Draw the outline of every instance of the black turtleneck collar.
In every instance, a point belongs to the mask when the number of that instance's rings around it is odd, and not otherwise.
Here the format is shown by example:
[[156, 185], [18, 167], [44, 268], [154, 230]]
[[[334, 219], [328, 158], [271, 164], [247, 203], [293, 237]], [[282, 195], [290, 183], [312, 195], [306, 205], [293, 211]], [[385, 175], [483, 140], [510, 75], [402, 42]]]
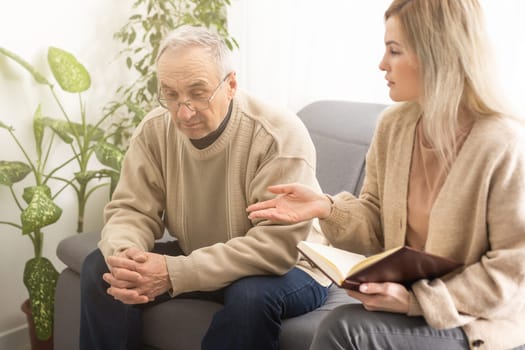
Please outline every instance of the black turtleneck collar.
[[225, 129], [231, 116], [233, 102], [231, 100], [228, 111], [224, 119], [216, 130], [207, 135], [200, 139], [190, 139], [191, 143], [197, 148], [201, 150], [209, 146], [215, 142]]

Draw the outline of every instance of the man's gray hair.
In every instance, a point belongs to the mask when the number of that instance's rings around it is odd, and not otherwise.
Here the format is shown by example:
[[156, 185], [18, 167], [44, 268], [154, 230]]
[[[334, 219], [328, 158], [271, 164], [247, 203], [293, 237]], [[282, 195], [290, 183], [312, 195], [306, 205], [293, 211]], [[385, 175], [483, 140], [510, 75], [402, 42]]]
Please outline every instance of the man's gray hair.
[[157, 63], [162, 54], [168, 49], [174, 49], [188, 47], [201, 47], [206, 49], [209, 53], [211, 58], [215, 60], [215, 63], [218, 69], [219, 75], [218, 79], [223, 79], [226, 75], [233, 71], [231, 56], [231, 53], [223, 39], [216, 33], [211, 30], [204, 27], [185, 25], [177, 28], [167, 34], [161, 42], [156, 59], [156, 63]]

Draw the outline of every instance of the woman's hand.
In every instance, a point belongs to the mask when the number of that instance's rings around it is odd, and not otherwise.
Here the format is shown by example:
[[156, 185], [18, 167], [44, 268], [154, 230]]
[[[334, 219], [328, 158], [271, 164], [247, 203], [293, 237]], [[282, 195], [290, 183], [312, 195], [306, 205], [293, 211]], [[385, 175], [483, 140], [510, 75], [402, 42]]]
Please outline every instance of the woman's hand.
[[407, 314], [408, 313], [409, 305], [409, 292], [403, 285], [395, 283], [387, 282], [385, 283], [364, 283], [359, 286], [359, 291], [346, 290], [347, 294], [352, 297], [361, 301], [365, 309], [371, 311], [382, 311]]
[[316, 217], [325, 218], [330, 215], [331, 207], [331, 201], [324, 194], [315, 192], [315, 191], [303, 185], [297, 184], [285, 184], [283, 185], [270, 186], [268, 190], [273, 193], [278, 194], [276, 198], [250, 205], [247, 209], [250, 219], [264, 218], [276, 222], [295, 223], [312, 219]]

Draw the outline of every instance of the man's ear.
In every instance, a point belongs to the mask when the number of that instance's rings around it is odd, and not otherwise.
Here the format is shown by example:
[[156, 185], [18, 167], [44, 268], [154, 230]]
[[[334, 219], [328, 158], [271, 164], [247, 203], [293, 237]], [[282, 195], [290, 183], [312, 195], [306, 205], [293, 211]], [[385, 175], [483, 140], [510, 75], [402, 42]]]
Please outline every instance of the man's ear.
[[230, 73], [228, 78], [227, 80], [228, 92], [228, 96], [231, 100], [234, 97], [237, 89], [237, 85], [236, 72], [235, 73], [234, 71]]

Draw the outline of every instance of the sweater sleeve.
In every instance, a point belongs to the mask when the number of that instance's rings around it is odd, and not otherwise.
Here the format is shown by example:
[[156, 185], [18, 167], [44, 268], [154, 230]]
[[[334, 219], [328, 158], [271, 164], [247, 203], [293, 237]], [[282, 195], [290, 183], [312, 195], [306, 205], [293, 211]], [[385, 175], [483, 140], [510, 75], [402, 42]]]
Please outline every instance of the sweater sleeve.
[[[254, 275], [282, 275], [295, 266], [299, 258], [296, 246], [298, 242], [307, 238], [313, 224], [309, 221], [291, 225], [282, 225], [263, 220], [252, 221], [253, 226], [249, 228], [244, 236], [233, 238], [224, 243], [218, 243], [195, 250], [187, 256], [166, 256], [174, 296], [185, 292], [198, 290], [203, 291], [214, 290], [228, 285], [239, 278]], [[297, 182], [313, 187], [318, 187], [314, 168], [309, 160], [299, 157], [292, 157], [272, 156], [259, 168], [256, 175], [249, 183], [248, 203], [270, 199], [273, 195], [266, 190], [269, 185], [280, 183]]]
[[[165, 186], [161, 172], [162, 166], [160, 160], [164, 152], [162, 147], [157, 147], [158, 130], [163, 130], [163, 117], [148, 120], [139, 127], [131, 140], [123, 162], [119, 182], [116, 188], [111, 201], [106, 205], [104, 212], [105, 224], [101, 234], [101, 239], [98, 245], [105, 257], [109, 256], [130, 247], [135, 247], [145, 251], [150, 251], [153, 247], [155, 239], [161, 238], [164, 231], [162, 217], [164, 208]], [[156, 149], [156, 153], [151, 152], [151, 148]]]
[[430, 281], [422, 280], [413, 285], [413, 290], [428, 323], [435, 328], [450, 328], [464, 325], [475, 319], [512, 319], [516, 311], [522, 307], [525, 287], [525, 146], [523, 140], [507, 140], [508, 144], [505, 150], [494, 157], [496, 159], [491, 166], [492, 172], [486, 175], [489, 179], [489, 190], [486, 197], [486, 203], [479, 203], [480, 208], [472, 208], [473, 212], [481, 210], [486, 213], [485, 234], [488, 238], [488, 248], [478, 261], [471, 263], [461, 272], [448, 279]]

